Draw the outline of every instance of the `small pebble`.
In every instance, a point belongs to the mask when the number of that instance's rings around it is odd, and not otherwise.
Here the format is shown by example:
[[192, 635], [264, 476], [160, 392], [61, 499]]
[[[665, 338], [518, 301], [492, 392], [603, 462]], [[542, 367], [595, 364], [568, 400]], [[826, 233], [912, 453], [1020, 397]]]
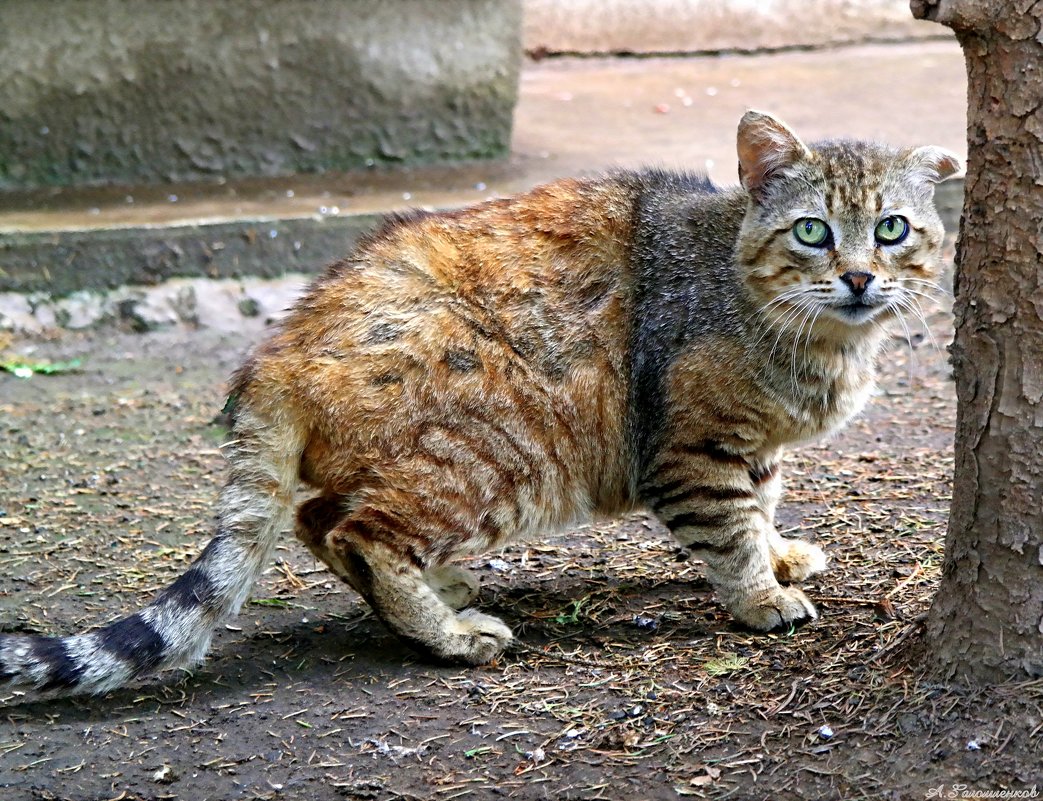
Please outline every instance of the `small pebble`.
[[834, 732], [831, 727], [827, 725], [822, 725], [817, 731], [818, 736], [822, 739], [825, 740], [831, 739], [834, 735]]
[[157, 783], [166, 784], [172, 783], [178, 779], [178, 775], [174, 771], [169, 765], [164, 765], [152, 774], [152, 780]]
[[976, 740], [972, 739], [967, 742], [966, 747], [967, 751], [977, 751], [981, 750], [981, 744]]

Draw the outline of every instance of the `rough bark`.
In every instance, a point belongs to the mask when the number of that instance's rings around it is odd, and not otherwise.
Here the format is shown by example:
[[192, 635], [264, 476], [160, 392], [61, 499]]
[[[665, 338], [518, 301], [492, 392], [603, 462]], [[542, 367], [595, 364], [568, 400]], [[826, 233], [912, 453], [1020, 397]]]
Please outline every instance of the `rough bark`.
[[968, 162], [965, 199], [957, 257], [955, 315], [956, 333], [952, 351], [958, 398], [954, 486], [942, 581], [927, 621], [928, 658], [947, 675], [976, 682], [1043, 675], [1043, 255], [1043, 2], [1023, 0], [912, 0], [913, 16], [943, 22], [955, 31], [965, 54], [968, 77]]

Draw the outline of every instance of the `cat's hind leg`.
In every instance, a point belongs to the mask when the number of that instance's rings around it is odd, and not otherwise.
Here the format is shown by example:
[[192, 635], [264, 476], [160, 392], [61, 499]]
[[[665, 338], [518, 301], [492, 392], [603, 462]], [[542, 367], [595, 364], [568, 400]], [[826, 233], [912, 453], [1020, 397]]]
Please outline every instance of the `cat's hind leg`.
[[452, 570], [424, 571], [397, 548], [368, 538], [366, 527], [350, 519], [329, 534], [327, 540], [331, 567], [342, 574], [354, 588], [361, 593], [388, 628], [415, 649], [440, 661], [477, 665], [489, 662], [507, 647], [513, 637], [511, 630], [500, 620], [472, 609], [457, 612], [445, 600], [461, 604], [472, 588], [461, 594], [458, 587], [438, 592], [428, 581], [433, 576], [443, 579], [454, 574]]
[[[349, 517], [342, 497], [334, 495], [320, 495], [303, 503], [297, 513], [295, 534], [321, 561], [330, 564], [330, 553], [326, 544], [326, 537], [329, 532]], [[443, 564], [423, 571], [424, 580], [443, 602], [453, 609], [461, 610], [470, 605], [478, 596], [480, 589], [479, 581], [471, 571], [453, 564]]]
[[304, 503], [298, 513], [296, 534], [314, 554], [364, 597], [387, 627], [414, 648], [441, 661], [475, 665], [489, 663], [514, 639], [511, 630], [499, 619], [465, 607], [478, 596], [478, 579], [464, 568], [448, 564], [422, 568], [406, 549], [395, 544], [409, 541], [408, 532], [380, 531], [388, 522], [388, 516], [367, 506], [349, 513], [338, 496], [320, 496]]

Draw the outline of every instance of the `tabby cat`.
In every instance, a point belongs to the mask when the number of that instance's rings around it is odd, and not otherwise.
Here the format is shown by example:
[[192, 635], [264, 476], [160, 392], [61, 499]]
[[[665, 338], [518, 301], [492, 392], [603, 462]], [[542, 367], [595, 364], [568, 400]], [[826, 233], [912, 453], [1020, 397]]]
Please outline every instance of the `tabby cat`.
[[944, 230], [932, 204], [933, 185], [958, 171], [957, 157], [936, 147], [901, 149], [860, 142], [833, 141], [807, 147], [782, 121], [751, 110], [740, 120], [737, 141], [741, 187], [719, 190], [703, 177], [655, 170], [562, 181], [458, 211], [394, 216], [313, 284], [273, 335], [254, 352], [231, 382], [230, 476], [219, 498], [217, 533], [192, 566], [146, 608], [89, 633], [65, 637], [7, 635], [0, 638], [0, 681], [32, 693], [104, 692], [152, 671], [190, 665], [203, 658], [216, 625], [239, 611], [290, 518], [299, 481], [317, 492], [297, 510], [296, 534], [318, 558], [362, 595], [392, 632], [433, 659], [476, 665], [494, 659], [513, 637], [501, 620], [467, 607], [477, 594], [477, 580], [451, 560], [640, 506], [648, 507], [705, 566], [722, 605], [742, 624], [763, 632], [817, 617], [814, 606], [794, 584], [825, 568], [826, 558], [817, 545], [780, 536], [773, 525], [784, 448], [835, 431], [863, 406], [874, 385], [875, 363], [891, 324], [934, 284]]

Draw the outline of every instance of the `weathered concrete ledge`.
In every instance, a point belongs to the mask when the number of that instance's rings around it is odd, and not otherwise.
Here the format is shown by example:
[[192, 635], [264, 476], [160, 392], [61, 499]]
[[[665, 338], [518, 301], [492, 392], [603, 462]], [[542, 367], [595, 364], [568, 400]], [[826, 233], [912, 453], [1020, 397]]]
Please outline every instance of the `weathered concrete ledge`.
[[126, 285], [151, 286], [173, 278], [196, 277], [216, 278], [277, 277], [287, 273], [314, 273], [332, 261], [347, 255], [359, 235], [373, 226], [380, 215], [367, 214], [265, 221], [247, 220], [212, 224], [165, 227], [143, 227], [53, 232], [12, 233], [0, 236], [0, 292], [43, 293], [57, 298], [82, 290], [109, 290]]
[[498, 157], [507, 153], [521, 57], [519, 2], [515, 0], [262, 0], [153, 2], [146, 0], [8, 0], [0, 4], [0, 189], [126, 183], [162, 183], [345, 170], [376, 164], [412, 164]]
[[[149, 297], [161, 297], [168, 308], [157, 318], [169, 317], [171, 322], [191, 322], [196, 300], [180, 301], [177, 288], [149, 295], [138, 290], [178, 279], [217, 279], [225, 281], [280, 278], [286, 275], [309, 276], [348, 254], [359, 236], [377, 224], [380, 214], [356, 214], [316, 219], [246, 220], [200, 225], [125, 228], [59, 232], [16, 233], [0, 237], [0, 296], [24, 295], [27, 299], [6, 303], [25, 319], [35, 313], [42, 325], [81, 327], [113, 318], [115, 308], [135, 326], [135, 319], [148, 328], [147, 319], [133, 307], [136, 302], [157, 303]], [[956, 233], [962, 208], [963, 180], [954, 180], [938, 186], [935, 202], [948, 232]], [[4, 310], [0, 307], [0, 327], [15, 327], [15, 322], [4, 322]], [[207, 293], [193, 283], [193, 298]]]

